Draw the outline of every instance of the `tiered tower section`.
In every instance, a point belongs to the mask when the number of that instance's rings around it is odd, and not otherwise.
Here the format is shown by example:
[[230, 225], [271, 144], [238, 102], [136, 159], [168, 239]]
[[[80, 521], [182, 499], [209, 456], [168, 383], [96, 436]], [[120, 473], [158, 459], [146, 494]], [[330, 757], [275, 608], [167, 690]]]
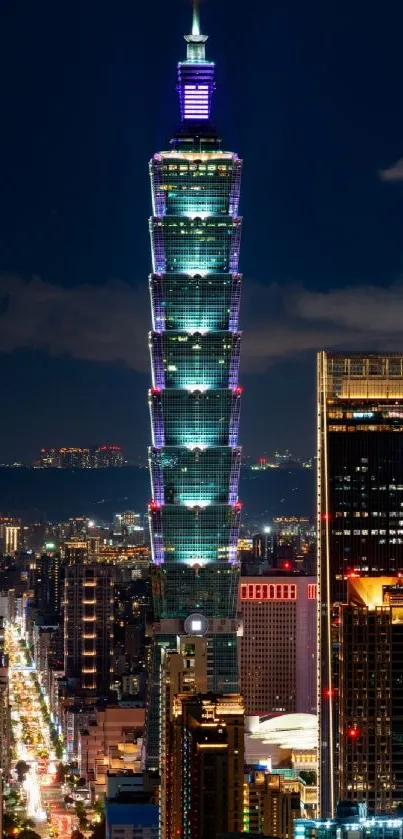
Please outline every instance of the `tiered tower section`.
[[153, 210], [150, 226], [153, 268], [150, 280], [153, 331], [150, 336], [152, 387], [149, 395], [153, 441], [149, 454], [152, 494], [149, 512], [153, 559], [153, 589], [155, 620], [151, 713], [148, 723], [148, 765], [156, 766], [157, 732], [152, 733], [152, 717], [158, 716], [158, 649], [185, 633], [207, 637], [209, 690], [233, 693], [238, 690], [236, 638], [236, 611], [238, 578], [237, 545], [241, 505], [237, 497], [241, 456], [238, 440], [241, 389], [238, 380], [241, 335], [238, 330], [241, 278], [238, 272], [241, 226], [238, 209], [242, 163], [235, 153], [221, 151], [221, 142], [211, 122], [211, 106], [214, 87], [214, 64], [205, 59], [206, 36], [201, 35], [195, 6], [192, 34], [187, 37], [187, 60], [178, 64], [178, 87], [182, 124], [168, 151], [155, 154], [150, 164]]

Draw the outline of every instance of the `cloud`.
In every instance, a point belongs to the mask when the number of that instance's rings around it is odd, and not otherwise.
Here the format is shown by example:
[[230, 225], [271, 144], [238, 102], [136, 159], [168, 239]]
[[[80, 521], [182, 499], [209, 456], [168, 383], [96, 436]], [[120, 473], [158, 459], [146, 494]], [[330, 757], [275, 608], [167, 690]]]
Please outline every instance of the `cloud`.
[[[52, 355], [105, 363], [121, 363], [134, 370], [149, 373], [147, 339], [150, 319], [147, 283], [134, 287], [116, 279], [101, 286], [85, 285], [66, 289], [35, 278], [27, 283], [17, 276], [0, 276], [0, 352], [9, 353], [19, 349], [46, 350]], [[313, 292], [303, 286], [291, 285], [281, 287], [275, 284], [267, 285], [245, 280], [242, 307], [242, 327], [243, 331], [242, 364], [245, 372], [261, 372], [272, 363], [323, 348], [331, 349], [382, 350], [402, 350], [403, 284], [398, 283], [382, 289], [372, 286], [355, 286], [323, 292]]]
[[7, 352], [22, 348], [45, 349], [53, 355], [68, 355], [74, 358], [102, 362], [122, 362], [137, 370], [148, 370], [147, 336], [149, 313], [146, 282], [142, 288], [134, 289], [117, 279], [102, 286], [83, 285], [78, 287], [68, 288], [46, 283], [35, 276], [28, 284], [16, 276], [0, 276], [0, 351]]
[[399, 182], [403, 181], [403, 157], [399, 159], [391, 166], [381, 170], [379, 170], [378, 174], [381, 180], [388, 182]]

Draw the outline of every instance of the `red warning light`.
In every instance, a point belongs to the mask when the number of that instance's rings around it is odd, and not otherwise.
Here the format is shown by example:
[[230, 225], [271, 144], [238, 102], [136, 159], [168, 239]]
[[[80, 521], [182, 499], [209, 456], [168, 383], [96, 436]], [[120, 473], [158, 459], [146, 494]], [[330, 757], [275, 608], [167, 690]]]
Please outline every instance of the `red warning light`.
[[331, 516], [330, 515], [329, 513], [322, 513], [321, 516], [321, 520], [324, 521], [330, 521]]
[[149, 505], [150, 512], [151, 511], [156, 511], [160, 509], [160, 505], [155, 501], [151, 501]]
[[151, 394], [154, 395], [158, 395], [160, 392], [160, 388], [152, 387], [151, 390]]
[[336, 693], [336, 689], [328, 687], [329, 688], [325, 688], [323, 692], [324, 697], [330, 699], [334, 697]]
[[351, 739], [357, 739], [360, 733], [359, 728], [355, 725], [351, 726], [347, 729], [347, 736]]
[[291, 569], [291, 563], [289, 561], [285, 561], [287, 562], [284, 562], [282, 567], [283, 567], [284, 570], [288, 570]]

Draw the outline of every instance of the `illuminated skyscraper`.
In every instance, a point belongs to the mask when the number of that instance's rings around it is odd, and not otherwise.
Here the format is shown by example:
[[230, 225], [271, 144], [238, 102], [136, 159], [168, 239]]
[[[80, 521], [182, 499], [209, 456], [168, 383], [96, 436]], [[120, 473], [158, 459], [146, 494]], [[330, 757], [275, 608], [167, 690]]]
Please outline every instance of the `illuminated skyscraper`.
[[153, 559], [153, 593], [156, 618], [147, 741], [147, 755], [149, 768], [158, 767], [159, 672], [160, 646], [176, 646], [176, 637], [185, 633], [207, 636], [208, 690], [220, 693], [238, 693], [236, 633], [236, 612], [238, 579], [237, 544], [241, 504], [237, 501], [241, 452], [237, 442], [241, 391], [238, 382], [240, 339], [238, 325], [241, 279], [238, 269], [241, 228], [238, 206], [240, 190], [241, 162], [236, 154], [221, 150], [221, 141], [211, 121], [211, 112], [215, 67], [205, 56], [207, 36], [201, 34], [195, 2], [192, 33], [186, 37], [187, 59], [177, 64], [181, 123], [169, 150], [155, 154], [150, 164], [153, 210], [150, 226], [153, 267], [150, 283], [153, 329], [150, 338], [153, 386], [149, 392], [153, 443], [149, 453], [152, 493], [149, 511]]
[[318, 585], [319, 648], [318, 652], [320, 749], [319, 766], [319, 808], [322, 817], [333, 816], [338, 795], [338, 784], [339, 758], [345, 751], [343, 743], [337, 741], [345, 735], [339, 724], [338, 659], [340, 640], [340, 603], [346, 602], [348, 579], [356, 577], [394, 576], [403, 569], [403, 355], [399, 353], [373, 353], [365, 354], [320, 352], [318, 360]]

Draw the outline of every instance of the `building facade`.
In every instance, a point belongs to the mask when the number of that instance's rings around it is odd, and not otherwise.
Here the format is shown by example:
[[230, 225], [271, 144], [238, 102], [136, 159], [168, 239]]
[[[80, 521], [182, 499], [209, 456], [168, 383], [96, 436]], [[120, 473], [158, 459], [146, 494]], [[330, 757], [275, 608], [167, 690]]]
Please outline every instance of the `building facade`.
[[241, 225], [238, 209], [240, 188], [241, 162], [236, 154], [221, 150], [221, 141], [212, 123], [211, 112], [215, 67], [205, 56], [207, 36], [201, 34], [196, 5], [191, 35], [186, 36], [187, 57], [177, 65], [181, 123], [169, 150], [155, 154], [150, 163], [153, 211], [150, 223], [153, 269], [150, 281], [153, 329], [150, 338], [152, 385], [149, 395], [152, 430], [152, 446], [149, 453], [152, 493], [149, 514], [152, 548], [152, 570], [155, 623], [147, 743], [148, 768], [159, 768], [158, 722], [159, 716], [160, 650], [185, 632], [205, 635], [208, 648], [208, 689], [222, 693], [239, 692], [236, 635], [236, 618], [238, 575], [237, 545], [241, 505], [237, 497], [241, 454], [237, 439], [241, 390], [238, 381], [240, 338], [238, 323], [241, 281], [238, 271]]
[[64, 597], [64, 667], [66, 678], [75, 683], [82, 690], [104, 694], [109, 691], [112, 674], [113, 624], [113, 579], [111, 567], [98, 565], [72, 565], [65, 568]]
[[318, 658], [320, 747], [319, 766], [319, 811], [322, 817], [333, 816], [338, 795], [338, 747], [339, 725], [338, 690], [339, 604], [346, 601], [347, 579], [352, 576], [396, 575], [403, 568], [403, 355], [396, 353], [345, 354], [321, 352], [318, 358], [318, 576], [319, 591], [318, 612]]
[[348, 602], [341, 606], [339, 682], [339, 731], [340, 747], [339, 770], [339, 794], [344, 800], [363, 801], [371, 815], [391, 812], [401, 805], [403, 784], [403, 588], [401, 579], [396, 577], [352, 578], [348, 585]]
[[201, 695], [189, 696], [182, 694], [175, 696], [172, 729], [172, 752], [168, 770], [171, 774], [171, 805], [169, 809], [170, 826], [167, 835], [174, 837], [180, 836], [184, 839], [209, 839], [226, 830], [241, 830], [243, 823], [244, 726], [244, 711], [241, 695]]
[[274, 576], [242, 577], [239, 586], [239, 610], [242, 622], [242, 634], [240, 640], [240, 667], [241, 691], [244, 698], [246, 715], [262, 715], [285, 713], [316, 713], [316, 626], [317, 592], [316, 577], [306, 577], [293, 574], [283, 574]]

